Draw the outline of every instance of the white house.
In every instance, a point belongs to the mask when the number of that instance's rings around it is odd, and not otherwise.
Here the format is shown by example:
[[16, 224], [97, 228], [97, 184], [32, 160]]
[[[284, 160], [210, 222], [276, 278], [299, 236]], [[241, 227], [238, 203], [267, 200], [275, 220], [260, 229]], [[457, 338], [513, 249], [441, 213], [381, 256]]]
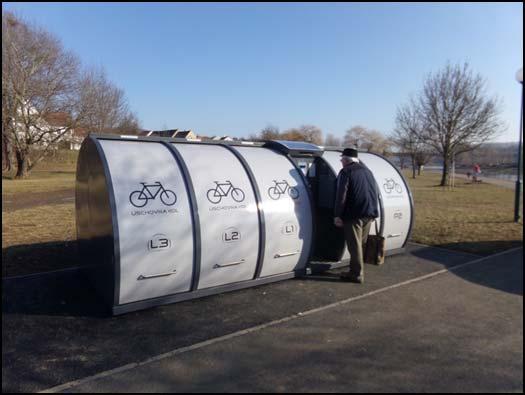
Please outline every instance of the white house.
[[82, 142], [88, 133], [87, 129], [79, 127], [70, 130], [64, 133], [65, 130], [70, 119], [67, 113], [60, 112], [56, 113], [52, 113], [45, 117], [45, 122], [49, 125], [50, 129], [56, 130], [56, 133], [49, 133], [49, 140], [57, 136], [55, 135], [65, 133], [59, 139], [58, 141], [61, 146], [71, 150], [79, 150]]

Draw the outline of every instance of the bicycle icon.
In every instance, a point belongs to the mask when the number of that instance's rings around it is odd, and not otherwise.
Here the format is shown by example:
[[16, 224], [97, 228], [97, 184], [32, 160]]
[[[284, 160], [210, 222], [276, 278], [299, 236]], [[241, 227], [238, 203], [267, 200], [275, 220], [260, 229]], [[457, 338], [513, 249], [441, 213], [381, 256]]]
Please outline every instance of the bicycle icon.
[[217, 184], [215, 188], [209, 189], [207, 192], [207, 198], [211, 203], [216, 204], [220, 203], [223, 197], [227, 197], [231, 192], [231, 197], [237, 202], [241, 202], [245, 200], [245, 195], [243, 191], [239, 188], [234, 187], [230, 180], [226, 180], [225, 184], [214, 181]]
[[161, 183], [157, 181], [153, 184], [148, 184], [143, 182], [139, 183], [143, 185], [142, 190], [137, 190], [132, 192], [129, 197], [130, 203], [134, 206], [138, 208], [144, 207], [148, 202], [150, 200], [155, 200], [160, 193], [160, 199], [163, 204], [167, 206], [171, 206], [175, 204], [177, 200], [176, 194], [171, 190], [165, 189]]
[[281, 182], [274, 180], [272, 181], [276, 184], [268, 189], [268, 194], [271, 199], [276, 200], [280, 199], [280, 197], [286, 193], [293, 199], [297, 199], [299, 196], [299, 192], [296, 187], [291, 187], [285, 179]]
[[402, 189], [401, 185], [395, 182], [394, 179], [385, 179], [386, 181], [383, 185], [384, 191], [390, 194], [394, 189], [397, 193], [402, 193]]

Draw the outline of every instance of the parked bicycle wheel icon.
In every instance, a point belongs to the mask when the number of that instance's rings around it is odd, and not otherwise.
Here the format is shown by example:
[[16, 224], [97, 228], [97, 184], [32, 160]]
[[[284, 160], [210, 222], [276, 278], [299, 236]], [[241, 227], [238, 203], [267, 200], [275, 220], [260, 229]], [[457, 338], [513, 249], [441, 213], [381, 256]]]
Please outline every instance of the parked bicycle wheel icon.
[[268, 194], [271, 199], [276, 200], [280, 199], [280, 197], [286, 193], [293, 199], [297, 199], [299, 196], [299, 192], [296, 187], [291, 187], [285, 179], [281, 182], [274, 180], [272, 181], [276, 184], [268, 189]]
[[385, 179], [385, 183], [383, 185], [384, 190], [389, 194], [394, 190], [398, 193], [402, 193], [402, 189], [401, 185], [395, 182], [394, 179]]
[[239, 188], [234, 187], [230, 180], [226, 180], [226, 182], [222, 183], [215, 181], [216, 187], [208, 190], [207, 193], [207, 198], [211, 203], [216, 204], [221, 202], [222, 198], [226, 197], [231, 194], [234, 201], [239, 202], [244, 201], [245, 197], [245, 193]]
[[130, 194], [129, 199], [131, 204], [136, 207], [139, 208], [143, 207], [147, 204], [149, 200], [155, 200], [158, 195], [163, 204], [167, 206], [171, 206], [175, 204], [177, 200], [176, 194], [171, 190], [165, 189], [161, 183], [157, 181], [153, 184], [148, 184], [143, 182], [139, 183], [143, 185], [141, 190], [134, 191]]

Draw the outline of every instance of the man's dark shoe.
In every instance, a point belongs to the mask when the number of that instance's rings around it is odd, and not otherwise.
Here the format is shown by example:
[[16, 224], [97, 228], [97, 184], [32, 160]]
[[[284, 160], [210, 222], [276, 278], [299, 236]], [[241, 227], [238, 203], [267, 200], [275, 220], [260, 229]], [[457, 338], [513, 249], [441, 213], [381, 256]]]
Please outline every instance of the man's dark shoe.
[[358, 276], [352, 275], [348, 273], [342, 273], [340, 276], [340, 277], [342, 281], [355, 283], [362, 284], [364, 283], [364, 277], [362, 276]]

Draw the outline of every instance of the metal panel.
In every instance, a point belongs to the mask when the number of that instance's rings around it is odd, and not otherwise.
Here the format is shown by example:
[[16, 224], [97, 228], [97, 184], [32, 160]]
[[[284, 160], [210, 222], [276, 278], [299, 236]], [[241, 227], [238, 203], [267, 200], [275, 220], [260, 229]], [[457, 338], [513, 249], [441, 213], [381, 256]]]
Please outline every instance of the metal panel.
[[[369, 153], [365, 153], [359, 152], [359, 159], [371, 170], [378, 185], [382, 198], [384, 213], [384, 227], [383, 234], [386, 239], [386, 250], [393, 250], [403, 247], [408, 236], [412, 214], [410, 200], [409, 192], [401, 176], [393, 166], [381, 156]], [[333, 169], [337, 175], [342, 167], [340, 160], [340, 152], [330, 151], [326, 151], [323, 156]], [[348, 250], [343, 257], [344, 260], [349, 257]], [[370, 234], [375, 234], [374, 226], [372, 226]]]
[[259, 219], [259, 243], [257, 263], [254, 279], [259, 279], [264, 258], [264, 254], [266, 241], [266, 231], [264, 213], [261, 206], [262, 200], [260, 191], [254, 175], [249, 165], [239, 151], [234, 146], [228, 145], [224, 145], [224, 147], [234, 154], [241, 164], [246, 172], [252, 186], [255, 195], [256, 203], [259, 208], [257, 212]]
[[101, 140], [100, 143], [106, 156], [109, 169], [112, 175], [119, 229], [120, 255], [120, 289], [118, 305], [177, 293], [189, 291], [192, 277], [194, 244], [192, 234], [192, 220], [189, 202], [183, 178], [174, 157], [166, 147], [159, 143]]
[[266, 244], [261, 277], [284, 273], [302, 269], [306, 266], [309, 252], [309, 248], [312, 242], [312, 222], [310, 202], [308, 196], [308, 191], [300, 174], [287, 157], [268, 149], [237, 147], [237, 149], [243, 156], [253, 172], [261, 192], [262, 204], [265, 219], [266, 235]]
[[168, 148], [175, 158], [184, 178], [191, 208], [192, 222], [192, 232], [194, 243], [194, 260], [193, 273], [191, 287], [191, 291], [195, 291], [198, 286], [200, 272], [201, 252], [201, 241], [200, 222], [197, 207], [195, 193], [191, 176], [185, 163], [175, 146], [167, 142], [162, 141], [162, 144]]
[[304, 155], [309, 156], [322, 156], [323, 150], [318, 146], [310, 143], [298, 141], [291, 141], [273, 140], [265, 143], [264, 146], [265, 148], [269, 148], [283, 153], [287, 155], [298, 156]]
[[98, 292], [109, 305], [113, 305], [118, 287], [116, 283], [116, 274], [117, 270], [114, 264], [118, 256], [117, 250], [118, 244], [114, 237], [119, 234], [116, 220], [112, 215], [112, 209], [114, 205], [112, 187], [104, 156], [96, 139], [91, 137], [84, 140], [80, 150], [77, 164], [75, 201], [76, 209], [76, 220], [77, 236], [80, 256], [84, 264], [95, 265], [94, 269], [89, 271], [91, 281]]
[[251, 183], [243, 167], [234, 154], [222, 146], [182, 144], [174, 143], [184, 160], [192, 177], [201, 224], [201, 237], [202, 243], [200, 283], [197, 289], [201, 289], [253, 279], [256, 268], [259, 240], [259, 221], [255, 197]]
[[402, 248], [408, 235], [412, 215], [410, 201], [409, 192], [401, 176], [395, 168], [387, 161], [378, 155], [367, 153], [360, 153], [359, 156], [363, 162], [371, 169], [378, 184], [382, 197], [384, 212], [384, 227], [383, 234], [386, 240], [386, 250], [392, 250]]

